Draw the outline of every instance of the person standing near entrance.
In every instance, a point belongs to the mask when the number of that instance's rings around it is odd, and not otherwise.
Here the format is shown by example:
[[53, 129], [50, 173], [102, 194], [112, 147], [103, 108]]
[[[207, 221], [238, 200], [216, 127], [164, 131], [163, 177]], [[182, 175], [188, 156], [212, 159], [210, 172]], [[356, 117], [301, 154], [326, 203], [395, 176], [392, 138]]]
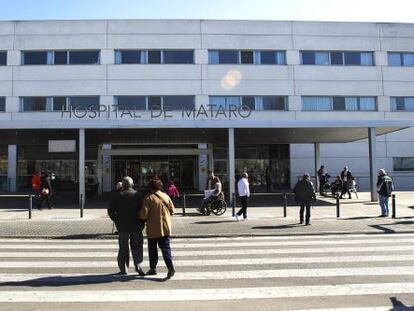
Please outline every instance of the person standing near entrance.
[[302, 179], [296, 184], [294, 188], [295, 200], [300, 206], [300, 224], [303, 224], [304, 220], [304, 211], [306, 206], [306, 213], [305, 224], [310, 226], [311, 209], [312, 201], [316, 201], [316, 197], [315, 190], [313, 184], [310, 180], [310, 174], [305, 174]]
[[108, 212], [109, 217], [114, 221], [118, 230], [118, 237], [119, 249], [117, 259], [119, 270], [119, 274], [125, 275], [128, 273], [129, 263], [129, 245], [131, 245], [131, 249], [135, 270], [141, 277], [145, 275], [141, 267], [141, 264], [143, 260], [143, 238], [142, 231], [144, 227], [144, 222], [138, 218], [138, 214], [142, 208], [142, 195], [138, 192], [132, 189], [133, 185], [133, 179], [127, 176], [122, 179], [122, 191], [117, 192], [110, 201]]
[[248, 179], [248, 175], [247, 173], [243, 173], [241, 178], [240, 179], [237, 184], [238, 190], [239, 195], [242, 207], [236, 214], [235, 217], [238, 222], [240, 217], [242, 214], [243, 216], [243, 220], [247, 220], [247, 214], [248, 200], [250, 196], [250, 192]]
[[326, 182], [327, 177], [329, 178], [327, 171], [325, 169], [324, 165], [321, 165], [320, 169], [317, 172], [318, 177], [319, 181], [319, 192], [322, 196], [323, 194], [323, 188]]
[[35, 194], [35, 201], [37, 205], [41, 198], [41, 173], [39, 172], [35, 172], [35, 173], [32, 177], [31, 181], [32, 185], [32, 188]]
[[170, 238], [172, 231], [172, 215], [174, 214], [175, 210], [173, 203], [168, 195], [162, 191], [163, 187], [162, 181], [158, 179], [159, 180], [151, 180], [148, 186], [149, 194], [144, 198], [143, 207], [139, 215], [141, 219], [146, 221], [146, 230], [148, 241], [148, 247], [150, 266], [150, 270], [145, 274], [150, 275], [157, 275], [158, 253], [157, 246], [161, 249], [164, 261], [168, 269], [167, 279], [173, 277], [175, 273], [170, 244]]
[[379, 195], [379, 204], [381, 208], [381, 215], [378, 217], [389, 217], [388, 201], [394, 189], [394, 185], [392, 180], [391, 177], [389, 177], [384, 169], [380, 169], [378, 173], [377, 186], [377, 191]]

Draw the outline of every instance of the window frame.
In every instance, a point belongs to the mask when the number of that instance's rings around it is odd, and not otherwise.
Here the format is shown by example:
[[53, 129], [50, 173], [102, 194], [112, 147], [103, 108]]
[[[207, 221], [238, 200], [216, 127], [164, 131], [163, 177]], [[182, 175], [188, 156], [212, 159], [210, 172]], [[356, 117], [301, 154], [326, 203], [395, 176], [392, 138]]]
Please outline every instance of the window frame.
[[[307, 95], [303, 95], [305, 96], [301, 96], [302, 110], [300, 111], [311, 112], [319, 112], [323, 111], [328, 112], [339, 112], [337, 111], [346, 112], [377, 112], [378, 110], [377, 97], [375, 96], [335, 96], [337, 95], [332, 96], [320, 95], [321, 96]], [[318, 98], [329, 98], [330, 105], [330, 109], [304, 109], [304, 99], [309, 99], [310, 98], [314, 98], [318, 101]], [[374, 100], [374, 110], [361, 109], [361, 99], [363, 98], [373, 98]], [[347, 108], [347, 98], [356, 98], [357, 100], [357, 108], [356, 110], [348, 109]], [[340, 98], [344, 100], [344, 109], [334, 109], [334, 102], [335, 98], [338, 99]], [[316, 104], [317, 106], [317, 101]]]
[[7, 61], [8, 55], [7, 51], [1, 50], [0, 53], [0, 60], [3, 59], [2, 57], [4, 56], [4, 63], [0, 62], [0, 66], [7, 66]]
[[[375, 66], [374, 55], [374, 51], [349, 51], [329, 50], [300, 50], [300, 64], [306, 66], [310, 65], [319, 66], [363, 66], [370, 67]], [[350, 64], [346, 62], [346, 53], [350, 54], [355, 53], [359, 53], [359, 64]], [[328, 64], [316, 64], [317, 57], [316, 56], [317, 53], [328, 53]], [[367, 65], [363, 64], [362, 59], [362, 54], [371, 54], [371, 64]], [[332, 63], [332, 55], [333, 53], [341, 55], [342, 64], [336, 63]], [[313, 53], [313, 63], [305, 63], [303, 58], [303, 54], [304, 55]]]

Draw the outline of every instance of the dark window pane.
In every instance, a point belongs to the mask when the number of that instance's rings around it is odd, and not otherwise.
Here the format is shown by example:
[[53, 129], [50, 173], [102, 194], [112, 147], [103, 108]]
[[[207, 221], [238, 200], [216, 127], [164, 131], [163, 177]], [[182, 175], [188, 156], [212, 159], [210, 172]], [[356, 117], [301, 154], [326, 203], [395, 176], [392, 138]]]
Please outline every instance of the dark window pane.
[[148, 99], [148, 108], [149, 110], [156, 109], [161, 109], [161, 97], [159, 96], [149, 96]]
[[76, 97], [69, 97], [69, 102], [72, 109], [85, 110], [99, 110], [99, 96], [78, 96]]
[[163, 99], [163, 103], [164, 109], [180, 110], [184, 109], [189, 110], [195, 109], [194, 98], [194, 96], [164, 96]]
[[7, 52], [0, 52], [0, 65], [7, 65]]
[[141, 62], [141, 51], [121, 51], [121, 63], [124, 64], [140, 64]]
[[343, 53], [341, 52], [331, 52], [331, 64], [336, 65], [343, 65]]
[[66, 110], [66, 97], [53, 97], [53, 111], [59, 111]]
[[253, 52], [251, 51], [242, 51], [241, 54], [241, 63], [244, 64], [253, 64], [254, 62]]
[[99, 62], [99, 51], [70, 51], [69, 54], [69, 64], [98, 64]]
[[24, 60], [23, 59], [24, 64], [28, 65], [47, 64], [47, 52], [24, 52], [23, 56]]
[[5, 99], [4, 97], [0, 97], [0, 112], [5, 112]]
[[61, 51], [57, 52], [54, 52], [54, 64], [67, 64], [67, 52], [65, 51]]
[[276, 52], [270, 51], [262, 51], [260, 52], [261, 58], [260, 56], [261, 62], [261, 64], [276, 64]]
[[23, 111], [44, 111], [46, 110], [46, 106], [47, 98], [45, 97], [25, 97], [27, 98], [23, 98]]
[[231, 50], [229, 51], [219, 51], [219, 63], [222, 64], [235, 64], [239, 63], [238, 56], [238, 51]]
[[414, 157], [397, 157], [393, 158], [393, 167], [394, 171], [414, 171]]
[[302, 60], [302, 64], [315, 64], [315, 52], [308, 52], [304, 51], [306, 52], [301, 52]]
[[396, 97], [396, 110], [399, 111], [404, 111], [405, 109], [405, 98], [403, 97]]
[[345, 110], [345, 97], [333, 97], [333, 110]]
[[243, 96], [242, 99], [242, 105], [245, 106], [249, 107], [251, 110], [255, 110], [255, 97], [253, 96]]
[[190, 64], [194, 63], [193, 51], [192, 50], [188, 51], [171, 51], [167, 50], [163, 52], [163, 62], [166, 64]]
[[285, 97], [279, 96], [263, 96], [263, 110], [286, 110]]
[[345, 64], [348, 65], [361, 65], [361, 53], [357, 52], [345, 52], [344, 54], [345, 60]]
[[117, 99], [118, 106], [118, 110], [146, 110], [146, 97], [144, 96], [118, 96]]
[[152, 51], [148, 51], [148, 63], [151, 64], [160, 64], [161, 62], [161, 52], [158, 50], [154, 50]]

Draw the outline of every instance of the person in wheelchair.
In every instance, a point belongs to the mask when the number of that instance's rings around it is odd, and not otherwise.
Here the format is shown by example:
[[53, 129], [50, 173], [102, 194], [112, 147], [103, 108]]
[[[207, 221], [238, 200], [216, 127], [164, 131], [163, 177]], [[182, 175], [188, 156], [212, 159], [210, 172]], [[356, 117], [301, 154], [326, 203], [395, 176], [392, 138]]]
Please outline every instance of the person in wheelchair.
[[223, 200], [224, 199], [224, 195], [222, 191], [222, 185], [220, 179], [216, 176], [212, 175], [215, 176], [212, 178], [211, 185], [215, 188], [205, 190], [205, 196], [202, 202], [199, 210], [202, 214], [207, 215], [211, 214], [210, 206], [215, 200], [219, 199]]

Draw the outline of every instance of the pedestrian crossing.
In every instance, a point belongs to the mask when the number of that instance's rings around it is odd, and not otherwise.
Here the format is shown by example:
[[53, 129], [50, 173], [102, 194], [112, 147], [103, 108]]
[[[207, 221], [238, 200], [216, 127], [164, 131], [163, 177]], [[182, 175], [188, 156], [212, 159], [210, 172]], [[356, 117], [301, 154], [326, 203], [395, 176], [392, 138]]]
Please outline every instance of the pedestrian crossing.
[[[396, 299], [407, 308], [414, 306], [414, 234], [356, 235], [238, 237], [234, 238], [198, 238], [172, 239], [174, 262], [177, 272], [173, 279], [166, 281], [166, 269], [160, 256], [158, 275], [141, 277], [132, 272], [126, 276], [118, 276], [116, 259], [118, 245], [115, 239], [56, 240], [52, 239], [0, 239], [0, 310], [11, 310], [27, 303], [42, 306], [77, 303], [86, 304], [92, 309], [94, 305], [100, 304], [103, 311], [107, 302], [108, 311], [114, 308], [110, 303], [140, 303], [147, 307], [167, 302], [179, 306], [194, 306], [198, 311], [215, 307], [223, 310], [237, 306], [240, 311], [249, 306], [253, 310], [390, 310], [393, 306], [392, 299]], [[146, 270], [149, 259], [145, 256], [143, 265]]]

